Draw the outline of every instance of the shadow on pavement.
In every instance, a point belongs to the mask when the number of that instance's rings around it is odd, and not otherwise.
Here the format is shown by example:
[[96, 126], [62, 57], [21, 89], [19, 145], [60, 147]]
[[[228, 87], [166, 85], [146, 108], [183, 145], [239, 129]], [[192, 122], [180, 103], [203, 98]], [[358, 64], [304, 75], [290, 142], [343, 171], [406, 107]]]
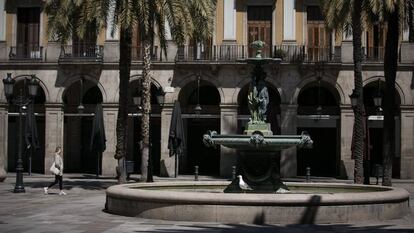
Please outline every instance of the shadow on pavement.
[[161, 233], [159, 232], [168, 233], [200, 232], [203, 233], [209, 232], [232, 233], [239, 233], [262, 232], [266, 233], [283, 232], [330, 232], [355, 232], [390, 233], [394, 232], [403, 233], [410, 233], [414, 232], [414, 230], [412, 229], [397, 228], [393, 229], [386, 229], [391, 225], [363, 226], [355, 226], [347, 224], [340, 224], [318, 225], [299, 225], [295, 224], [283, 226], [267, 225], [223, 225], [219, 226], [197, 225], [184, 225], [175, 224], [175, 227], [184, 227], [188, 229], [171, 229], [171, 226], [161, 226], [155, 229], [142, 231], [132, 231], [135, 232], [154, 232]]
[[[78, 188], [88, 190], [103, 190], [113, 185], [115, 185], [118, 183], [115, 181], [102, 181], [80, 180], [69, 180], [64, 178], [63, 181], [63, 186], [64, 190], [70, 190], [74, 188]], [[55, 180], [52, 178], [48, 181], [26, 181], [25, 184], [26, 187], [35, 188], [42, 188], [46, 186], [47, 186]], [[54, 186], [58, 187], [57, 184]]]

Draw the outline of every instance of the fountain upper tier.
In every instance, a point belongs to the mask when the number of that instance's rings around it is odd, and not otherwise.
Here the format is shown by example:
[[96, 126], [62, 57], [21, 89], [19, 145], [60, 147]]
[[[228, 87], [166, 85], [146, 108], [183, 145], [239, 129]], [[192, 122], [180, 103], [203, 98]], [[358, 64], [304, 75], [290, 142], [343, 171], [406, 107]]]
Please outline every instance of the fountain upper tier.
[[277, 151], [290, 148], [296, 146], [300, 148], [312, 148], [313, 142], [309, 135], [303, 132], [301, 135], [263, 135], [259, 133], [255, 133], [251, 135], [221, 135], [214, 131], [210, 131], [203, 136], [203, 141], [206, 146], [213, 147], [220, 145], [230, 148], [245, 150], [256, 150], [260, 149], [260, 151]]

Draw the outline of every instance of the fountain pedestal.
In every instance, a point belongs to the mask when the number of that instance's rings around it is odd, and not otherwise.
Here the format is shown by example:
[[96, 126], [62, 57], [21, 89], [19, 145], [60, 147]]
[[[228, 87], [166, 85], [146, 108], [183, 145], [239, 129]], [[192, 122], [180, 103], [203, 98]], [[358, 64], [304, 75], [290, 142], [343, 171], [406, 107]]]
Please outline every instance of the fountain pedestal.
[[244, 134], [248, 135], [252, 135], [256, 132], [260, 132], [263, 135], [273, 135], [273, 133], [271, 130], [271, 126], [269, 123], [261, 122], [253, 124], [254, 123], [249, 122], [246, 126], [246, 129], [244, 130]]

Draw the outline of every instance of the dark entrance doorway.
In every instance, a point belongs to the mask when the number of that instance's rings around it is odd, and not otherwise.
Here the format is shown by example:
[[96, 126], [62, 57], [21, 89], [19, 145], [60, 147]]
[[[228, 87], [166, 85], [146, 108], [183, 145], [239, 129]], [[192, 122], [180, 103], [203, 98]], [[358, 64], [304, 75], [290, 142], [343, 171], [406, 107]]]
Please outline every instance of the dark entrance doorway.
[[[130, 83], [129, 104], [128, 138], [127, 161], [133, 161], [134, 165], [134, 169], [133, 173], [141, 174], [141, 157], [140, 143], [142, 139], [141, 130], [141, 113], [142, 107], [134, 105], [133, 98], [134, 97], [141, 95], [140, 86], [140, 80], [135, 80]], [[152, 159], [152, 163], [153, 175], [159, 175], [160, 171], [161, 147], [161, 120], [160, 115], [161, 111], [161, 107], [158, 102], [156, 96], [159, 89], [154, 83], [151, 83], [151, 107], [150, 130], [150, 154]]]
[[[104, 102], [103, 101], [102, 93], [96, 83], [85, 79], [79, 81], [74, 83], [69, 87], [68, 87], [63, 96], [63, 102], [65, 103], [64, 112], [64, 155], [65, 171], [71, 173], [83, 173], [96, 174], [100, 175], [101, 172], [102, 154], [92, 150], [90, 147], [93, 122], [93, 113], [95, 112], [96, 104]], [[78, 110], [81, 102], [84, 107], [83, 111]]]
[[313, 144], [313, 148], [309, 149], [303, 149], [297, 151], [297, 159], [298, 175], [302, 176], [306, 175], [306, 168], [309, 167], [311, 168], [311, 176], [334, 177], [338, 175], [337, 161], [337, 157], [336, 153], [337, 149], [337, 128], [328, 128], [320, 127], [316, 128], [306, 127], [299, 127], [296, 133], [301, 134], [303, 131], [308, 132], [314, 142]]
[[[199, 175], [208, 175], [219, 176], [220, 172], [220, 148], [208, 148], [203, 145], [202, 141], [203, 135], [209, 130], [213, 130], [220, 133], [220, 111], [219, 107], [220, 101], [220, 96], [215, 86], [208, 82], [201, 80], [199, 89], [196, 81], [186, 85], [180, 93], [179, 100], [181, 104], [182, 108], [183, 117], [185, 117], [184, 124], [184, 129], [186, 132], [187, 146], [185, 154], [180, 160], [179, 171], [180, 174], [194, 174], [194, 167], [199, 166]], [[194, 109], [198, 103], [202, 106], [202, 110], [200, 114], [195, 114]], [[198, 97], [198, 89], [199, 91], [199, 100]]]
[[297, 133], [300, 134], [305, 130], [310, 135], [314, 143], [312, 149], [302, 149], [297, 151], [297, 173], [302, 176], [306, 175], [306, 168], [310, 167], [312, 176], [335, 177], [339, 175], [339, 147], [338, 138], [340, 138], [339, 125], [340, 122], [338, 102], [338, 96], [335, 90], [326, 83], [321, 81], [310, 84], [302, 89], [298, 98], [298, 120]]
[[[27, 150], [25, 140], [23, 137], [23, 155], [22, 155], [24, 171], [28, 173], [30, 165], [30, 157], [31, 159], [31, 172], [38, 173], [44, 173], [45, 139], [45, 108], [44, 104], [46, 100], [45, 94], [42, 88], [39, 87], [37, 95], [34, 99], [34, 109], [36, 121], [38, 137], [39, 139], [39, 148], [36, 150]], [[17, 106], [13, 105], [9, 105], [8, 130], [8, 146], [7, 170], [10, 172], [15, 172], [17, 159], [19, 134], [20, 136], [19, 127], [19, 110]], [[19, 93], [21, 89], [23, 93], [28, 93], [27, 84], [25, 89], [24, 87], [27, 80], [19, 80], [14, 87], [14, 94]], [[23, 116], [23, 130], [25, 129], [25, 116]], [[22, 135], [26, 135], [23, 131]]]
[[[369, 83], [364, 86], [364, 104], [366, 111], [368, 122], [369, 137], [370, 139], [368, 147], [370, 151], [370, 156], [369, 167], [371, 176], [375, 176], [376, 169], [377, 165], [382, 166], [383, 164], [383, 117], [382, 106], [379, 108], [374, 105], [374, 97], [379, 96], [383, 97], [385, 89], [385, 82], [382, 81], [380, 76], [377, 80]], [[393, 159], [393, 178], [399, 178], [400, 174], [401, 161], [400, 154], [401, 142], [400, 137], [401, 133], [400, 118], [400, 106], [401, 100], [396, 90], [395, 100], [397, 104], [395, 107], [394, 112], [397, 114], [394, 116], [395, 122], [395, 151]]]

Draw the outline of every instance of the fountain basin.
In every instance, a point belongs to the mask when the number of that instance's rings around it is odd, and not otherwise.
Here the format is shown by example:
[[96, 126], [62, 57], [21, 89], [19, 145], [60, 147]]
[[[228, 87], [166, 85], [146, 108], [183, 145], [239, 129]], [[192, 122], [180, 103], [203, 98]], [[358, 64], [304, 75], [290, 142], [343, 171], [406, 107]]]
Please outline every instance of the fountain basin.
[[180, 182], [139, 183], [113, 186], [107, 189], [106, 207], [108, 212], [115, 214], [145, 218], [180, 221], [235, 223], [277, 224], [284, 223], [343, 223], [401, 218], [409, 212], [409, 194], [405, 189], [390, 187], [340, 184], [336, 183], [285, 183], [293, 192], [286, 194], [256, 193], [223, 193], [222, 189], [227, 186], [229, 182], [208, 181], [188, 182]]

